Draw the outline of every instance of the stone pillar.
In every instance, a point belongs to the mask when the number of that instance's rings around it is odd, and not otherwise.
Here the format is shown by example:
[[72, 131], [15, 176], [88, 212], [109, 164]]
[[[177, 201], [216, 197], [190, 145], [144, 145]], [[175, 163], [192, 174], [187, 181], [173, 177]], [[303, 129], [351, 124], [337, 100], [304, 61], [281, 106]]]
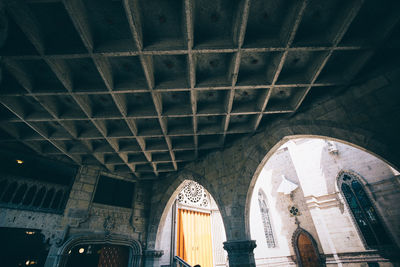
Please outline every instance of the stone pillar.
[[228, 252], [229, 264], [230, 267], [255, 267], [255, 261], [253, 251], [256, 246], [256, 244], [255, 240], [241, 240], [239, 241], [230, 241], [224, 242], [224, 249]]
[[158, 267], [160, 266], [160, 262], [161, 256], [165, 253], [161, 250], [145, 250], [144, 252], [143, 250], [144, 266], [145, 267]]
[[62, 256], [58, 254], [59, 247], [58, 246], [53, 244], [50, 248], [48, 255], [46, 259], [46, 261], [44, 266], [47, 267], [55, 267], [59, 261], [58, 258]]

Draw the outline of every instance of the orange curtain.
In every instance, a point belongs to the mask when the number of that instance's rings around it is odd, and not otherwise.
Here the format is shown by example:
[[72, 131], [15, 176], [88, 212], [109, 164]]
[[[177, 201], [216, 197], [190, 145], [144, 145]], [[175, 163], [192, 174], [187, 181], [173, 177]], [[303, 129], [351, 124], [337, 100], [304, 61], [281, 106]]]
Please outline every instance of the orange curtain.
[[182, 209], [178, 209], [177, 250], [177, 255], [187, 262], [191, 265], [199, 264], [203, 267], [213, 267], [212, 251], [211, 224], [210, 214], [194, 211]]

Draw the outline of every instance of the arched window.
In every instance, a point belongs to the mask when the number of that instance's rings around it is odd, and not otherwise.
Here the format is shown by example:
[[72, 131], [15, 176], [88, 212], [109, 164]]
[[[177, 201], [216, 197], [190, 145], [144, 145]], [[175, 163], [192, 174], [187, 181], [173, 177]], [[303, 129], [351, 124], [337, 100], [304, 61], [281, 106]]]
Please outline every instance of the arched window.
[[263, 190], [259, 188], [258, 197], [259, 207], [260, 209], [262, 220], [264, 227], [264, 231], [268, 248], [272, 248], [276, 247], [271, 223], [269, 214], [269, 210], [267, 204], [267, 199], [265, 194]]
[[371, 201], [367, 195], [362, 185], [355, 175], [344, 171], [338, 178], [338, 184], [345, 198], [360, 231], [361, 232], [367, 246], [373, 248], [388, 246], [392, 245], [391, 238], [390, 238], [376, 211]]

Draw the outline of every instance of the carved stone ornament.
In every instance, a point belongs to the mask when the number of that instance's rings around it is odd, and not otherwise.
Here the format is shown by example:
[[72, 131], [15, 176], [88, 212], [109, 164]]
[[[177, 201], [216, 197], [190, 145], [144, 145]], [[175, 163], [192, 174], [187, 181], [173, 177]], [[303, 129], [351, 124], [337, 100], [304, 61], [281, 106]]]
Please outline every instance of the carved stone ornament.
[[107, 216], [104, 221], [103, 226], [105, 231], [108, 232], [112, 231], [115, 227], [115, 221], [114, 217], [108, 216]]
[[288, 209], [291, 217], [296, 216], [300, 216], [301, 214], [301, 212], [300, 212], [298, 207], [295, 205], [291, 206], [289, 206]]
[[143, 255], [148, 258], [161, 258], [159, 257], [163, 256], [164, 252], [163, 250], [145, 250], [144, 252], [143, 250]]
[[180, 193], [179, 193], [177, 198], [179, 203], [185, 205], [196, 207], [205, 208], [209, 208], [210, 202], [210, 200], [208, 194], [207, 194], [205, 189], [199, 184], [193, 181], [188, 181], [183, 188]]

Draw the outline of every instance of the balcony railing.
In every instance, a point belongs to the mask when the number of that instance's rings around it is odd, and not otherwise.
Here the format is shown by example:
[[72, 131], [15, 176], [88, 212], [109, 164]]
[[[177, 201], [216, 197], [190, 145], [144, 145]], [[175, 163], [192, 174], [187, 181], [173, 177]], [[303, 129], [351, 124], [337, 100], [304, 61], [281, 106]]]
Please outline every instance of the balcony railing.
[[0, 179], [0, 207], [38, 211], [54, 213], [63, 213], [69, 192], [69, 186], [48, 183], [25, 178], [9, 176], [2, 176]]
[[173, 266], [176, 267], [192, 267], [191, 265], [186, 262], [181, 258], [179, 256], [175, 256], [173, 262], [174, 262]]

